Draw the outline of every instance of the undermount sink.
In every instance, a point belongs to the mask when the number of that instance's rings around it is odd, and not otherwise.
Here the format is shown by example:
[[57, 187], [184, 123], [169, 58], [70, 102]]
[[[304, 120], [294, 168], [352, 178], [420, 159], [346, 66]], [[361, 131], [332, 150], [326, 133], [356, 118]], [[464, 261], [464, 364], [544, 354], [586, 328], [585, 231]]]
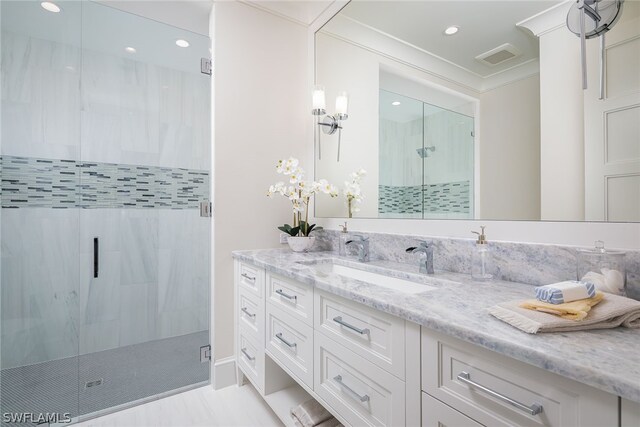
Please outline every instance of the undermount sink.
[[369, 283], [386, 288], [395, 290], [411, 294], [415, 294], [436, 289], [436, 287], [420, 283], [363, 270], [358, 269], [334, 263], [321, 263], [312, 266], [319, 273], [329, 274], [333, 273], [341, 276]]

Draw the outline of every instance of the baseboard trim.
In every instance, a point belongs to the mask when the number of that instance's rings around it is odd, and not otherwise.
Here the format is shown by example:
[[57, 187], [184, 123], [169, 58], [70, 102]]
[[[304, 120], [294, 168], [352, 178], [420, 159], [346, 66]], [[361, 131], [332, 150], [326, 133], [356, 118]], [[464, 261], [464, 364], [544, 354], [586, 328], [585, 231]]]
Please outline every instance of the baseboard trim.
[[217, 390], [236, 384], [236, 375], [235, 356], [225, 358], [215, 361], [213, 365], [213, 374], [211, 383], [214, 389]]

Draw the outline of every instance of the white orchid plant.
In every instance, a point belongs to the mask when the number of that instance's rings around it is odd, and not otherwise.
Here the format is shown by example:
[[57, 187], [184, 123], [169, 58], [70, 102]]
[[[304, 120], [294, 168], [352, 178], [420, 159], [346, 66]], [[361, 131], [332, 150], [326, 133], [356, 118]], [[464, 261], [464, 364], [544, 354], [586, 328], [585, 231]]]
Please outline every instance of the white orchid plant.
[[360, 211], [358, 204], [362, 203], [363, 197], [360, 185], [362, 178], [366, 175], [366, 171], [362, 168], [357, 171], [350, 174], [350, 181], [345, 181], [344, 194], [346, 199], [348, 211], [348, 217], [352, 218], [353, 214]]
[[278, 173], [288, 177], [288, 183], [280, 182], [270, 186], [267, 196], [272, 197], [277, 194], [288, 198], [292, 204], [293, 212], [293, 225], [285, 224], [277, 228], [293, 237], [308, 237], [311, 232], [315, 230], [321, 230], [322, 228], [308, 223], [309, 207], [310, 200], [315, 194], [320, 193], [328, 194], [332, 197], [338, 197], [338, 189], [334, 186], [324, 179], [317, 181], [306, 181], [304, 178], [305, 171], [299, 166], [299, 160], [290, 156], [291, 158], [278, 160], [276, 167]]

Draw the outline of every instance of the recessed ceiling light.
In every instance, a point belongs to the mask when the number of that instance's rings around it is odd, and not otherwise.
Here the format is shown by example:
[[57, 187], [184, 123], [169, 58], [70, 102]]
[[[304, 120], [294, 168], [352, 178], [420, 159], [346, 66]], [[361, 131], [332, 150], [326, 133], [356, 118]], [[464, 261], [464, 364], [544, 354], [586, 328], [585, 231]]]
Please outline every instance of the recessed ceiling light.
[[391, 103], [394, 107], [395, 106], [401, 105], [401, 102], [397, 101], [395, 101]]
[[46, 2], [41, 2], [41, 7], [50, 12], [57, 13], [61, 12], [61, 8], [57, 5], [51, 2], [44, 1]]
[[184, 48], [189, 47], [190, 45], [188, 41], [181, 39], [179, 39], [175, 42], [177, 46]]
[[135, 53], [138, 51], [135, 48], [131, 47], [126, 47], [125, 50], [126, 52], [131, 53]]
[[452, 35], [456, 34], [459, 30], [459, 27], [455, 26], [449, 26], [444, 30], [444, 34], [449, 36]]

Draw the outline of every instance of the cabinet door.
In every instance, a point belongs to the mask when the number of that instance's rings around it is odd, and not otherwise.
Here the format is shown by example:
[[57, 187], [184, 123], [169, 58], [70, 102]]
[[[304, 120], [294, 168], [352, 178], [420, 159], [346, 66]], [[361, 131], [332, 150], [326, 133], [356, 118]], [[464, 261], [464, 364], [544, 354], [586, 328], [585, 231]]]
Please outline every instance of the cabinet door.
[[482, 427], [482, 425], [461, 413], [423, 392], [422, 397], [422, 427]]
[[621, 427], [636, 427], [640, 426], [640, 403], [622, 399], [621, 404]]

